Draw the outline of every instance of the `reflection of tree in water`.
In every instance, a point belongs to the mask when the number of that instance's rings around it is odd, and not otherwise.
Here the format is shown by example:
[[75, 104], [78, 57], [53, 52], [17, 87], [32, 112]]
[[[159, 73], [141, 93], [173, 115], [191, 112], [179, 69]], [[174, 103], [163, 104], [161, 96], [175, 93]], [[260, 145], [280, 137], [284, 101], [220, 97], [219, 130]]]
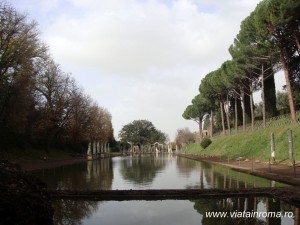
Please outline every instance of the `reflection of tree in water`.
[[54, 217], [54, 221], [56, 225], [77, 225], [82, 224], [82, 220], [87, 218], [91, 216], [98, 208], [99, 202], [95, 201], [79, 201], [60, 199], [62, 200], [56, 200], [53, 202], [53, 206], [55, 209]]
[[221, 219], [220, 217], [210, 218], [206, 217], [206, 212], [233, 212], [236, 210], [242, 211], [241, 206], [243, 206], [245, 202], [245, 199], [203, 199], [199, 200], [195, 200], [194, 209], [196, 209], [198, 213], [203, 215], [202, 224], [203, 225], [214, 225], [218, 222], [218, 225], [222, 225], [243, 224], [255, 224], [255, 221], [254, 223], [250, 223], [249, 219], [246, 221], [242, 222], [243, 218], [229, 218], [231, 217], [223, 218]]
[[120, 166], [120, 172], [125, 180], [131, 181], [135, 183], [136, 184], [144, 184], [142, 185], [150, 184], [154, 179], [157, 173], [163, 169], [166, 165], [166, 161], [163, 158], [159, 157], [158, 158], [149, 156], [145, 156], [139, 155], [140, 156], [135, 156], [122, 160]]
[[87, 164], [87, 170], [86, 181], [91, 189], [111, 189], [113, 177], [113, 172], [112, 159], [110, 158], [105, 158], [100, 160], [88, 161]]
[[73, 189], [77, 190], [96, 189], [111, 189], [113, 176], [112, 162], [112, 158], [107, 158], [103, 159], [95, 160], [76, 164], [40, 171], [36, 175], [40, 177], [44, 181], [45, 181], [50, 189]]
[[230, 212], [257, 212], [258, 208], [258, 204], [263, 204], [265, 207], [264, 212], [282, 212], [292, 212], [295, 210], [288, 207], [288, 211], [287, 211], [286, 205], [287, 204], [283, 204], [278, 200], [267, 198], [250, 197], [248, 198], [237, 198], [215, 199], [211, 199], [191, 200], [195, 203], [194, 208], [199, 214], [203, 215], [202, 225], [215, 225], [216, 223], [219, 225], [230, 225], [234, 224], [249, 225], [268, 224], [277, 225], [281, 225], [281, 218], [274, 217], [266, 218], [257, 218], [248, 216], [238, 217], [234, 218], [229, 216], [224, 218], [217, 217], [213, 218], [206, 217], [206, 212], [227, 212], [227, 215], [230, 215]]
[[259, 177], [257, 177], [244, 173], [232, 170], [232, 169], [210, 164], [205, 163], [201, 163], [197, 165], [197, 169], [199, 167], [200, 184], [186, 187], [189, 188], [239, 188], [262, 187], [270, 187], [277, 186], [275, 187], [285, 186], [283, 184], [269, 180]]
[[195, 169], [199, 163], [198, 161], [189, 159], [182, 157], [177, 157], [176, 160], [177, 166], [177, 170], [178, 168], [179, 173], [183, 174], [187, 176], [189, 176], [191, 172], [195, 170]]
[[205, 172], [206, 179], [212, 184], [212, 187], [221, 188], [239, 188], [260, 187], [270, 187], [274, 185], [277, 186], [283, 186], [277, 182], [274, 183], [270, 180], [263, 178], [254, 176], [244, 173], [232, 170], [231, 169], [218, 166], [213, 165], [215, 166], [212, 166], [211, 171], [209, 171]]

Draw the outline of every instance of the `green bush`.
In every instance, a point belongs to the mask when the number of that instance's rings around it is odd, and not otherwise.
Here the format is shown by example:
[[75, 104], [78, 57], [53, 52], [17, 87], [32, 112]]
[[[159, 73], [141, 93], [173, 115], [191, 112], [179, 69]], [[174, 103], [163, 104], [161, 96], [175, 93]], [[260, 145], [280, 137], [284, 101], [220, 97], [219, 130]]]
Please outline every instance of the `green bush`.
[[204, 149], [209, 146], [212, 142], [209, 138], [205, 138], [200, 142], [200, 146]]

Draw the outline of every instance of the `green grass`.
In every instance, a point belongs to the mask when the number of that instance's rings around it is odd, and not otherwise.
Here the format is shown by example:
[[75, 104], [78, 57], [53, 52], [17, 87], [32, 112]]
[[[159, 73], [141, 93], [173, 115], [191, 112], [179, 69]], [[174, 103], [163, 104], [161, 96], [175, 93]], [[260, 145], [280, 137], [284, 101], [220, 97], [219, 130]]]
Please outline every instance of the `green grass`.
[[240, 133], [235, 135], [233, 134], [229, 136], [220, 136], [212, 139], [212, 144], [205, 149], [201, 148], [199, 143], [194, 143], [187, 146], [182, 149], [187, 153], [212, 155], [216, 156], [233, 157], [243, 157], [252, 158], [263, 160], [268, 160], [271, 154], [270, 137], [272, 132], [274, 133], [275, 137], [276, 160], [279, 161], [283, 160], [288, 159], [288, 139], [287, 132], [290, 128], [293, 132], [294, 157], [296, 161], [300, 161], [300, 123], [295, 125], [286, 125], [279, 127], [275, 127], [257, 130], [258, 131]]

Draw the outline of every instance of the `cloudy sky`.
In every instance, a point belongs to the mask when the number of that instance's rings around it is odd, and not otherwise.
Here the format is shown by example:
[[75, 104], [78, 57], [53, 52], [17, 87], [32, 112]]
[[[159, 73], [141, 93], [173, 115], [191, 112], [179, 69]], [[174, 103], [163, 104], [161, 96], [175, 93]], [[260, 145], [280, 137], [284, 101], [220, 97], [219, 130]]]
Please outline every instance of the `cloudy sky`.
[[92, 98], [111, 112], [116, 139], [122, 126], [137, 119], [146, 119], [150, 121], [159, 129], [169, 135], [170, 141], [174, 139], [177, 129], [187, 127], [193, 131], [197, 131], [197, 123], [183, 119], [182, 114], [186, 107], [197, 93], [201, 79], [209, 72], [218, 68], [225, 60], [230, 59], [228, 49], [239, 30], [240, 23], [255, 7], [260, 0], [41, 0], [9, 0], [20, 12], [27, 13], [29, 18], [37, 21], [41, 32], [41, 39], [47, 44], [54, 59], [61, 66], [63, 71], [70, 73]]

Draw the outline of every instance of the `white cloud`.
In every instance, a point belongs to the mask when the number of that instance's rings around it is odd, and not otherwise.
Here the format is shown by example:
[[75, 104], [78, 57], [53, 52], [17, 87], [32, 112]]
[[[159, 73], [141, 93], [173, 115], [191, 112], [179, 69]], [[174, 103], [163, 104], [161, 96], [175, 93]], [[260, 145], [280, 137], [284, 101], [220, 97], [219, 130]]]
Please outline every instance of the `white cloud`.
[[[104, 72], [132, 75], [141, 74], [154, 67], [165, 68], [180, 64], [204, 66], [211, 62], [223, 60], [224, 53], [228, 55], [227, 50], [237, 29], [239, 22], [238, 20], [233, 27], [231, 18], [198, 11], [196, 5], [188, 1], [174, 1], [172, 7], [153, 1], [146, 1], [142, 4], [131, 1], [119, 1], [123, 4], [114, 4], [118, 1], [113, 1], [108, 4], [98, 1], [74, 1], [78, 5], [93, 9], [83, 17], [75, 18], [64, 15], [58, 18], [47, 31], [47, 40], [55, 56], [59, 61], [70, 64], [96, 68]], [[220, 60], [218, 52], [222, 52]]]
[[[35, 19], [42, 25], [42, 33], [55, 59], [67, 72], [71, 72], [89, 94], [112, 113], [116, 137], [121, 127], [135, 119], [150, 119], [158, 129], [168, 133], [172, 141], [178, 128], [189, 126], [193, 130], [197, 130], [197, 124], [184, 120], [181, 116], [185, 108], [197, 93], [200, 81], [206, 73], [217, 68], [229, 57], [228, 48], [239, 29], [240, 22], [254, 9], [259, 0], [176, 0], [61, 0], [52, 5], [43, 4], [44, 15]], [[26, 10], [26, 3], [39, 5], [45, 1], [31, 0], [22, 0], [22, 7]], [[41, 16], [37, 11], [39, 7], [28, 7], [28, 13], [34, 15]], [[21, 0], [11, 0], [16, 3]], [[50, 22], [45, 18], [51, 18]]]

